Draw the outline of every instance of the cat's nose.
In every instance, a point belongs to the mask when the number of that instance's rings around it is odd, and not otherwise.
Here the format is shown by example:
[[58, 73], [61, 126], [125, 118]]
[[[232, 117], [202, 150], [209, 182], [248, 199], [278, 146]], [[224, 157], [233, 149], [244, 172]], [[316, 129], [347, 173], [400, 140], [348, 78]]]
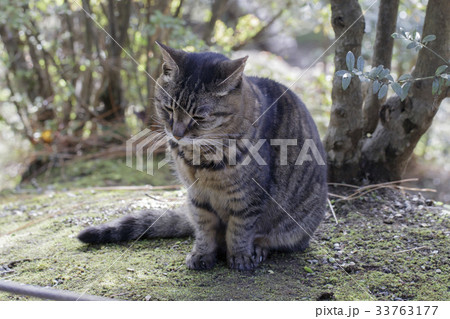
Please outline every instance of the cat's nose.
[[180, 140], [185, 134], [186, 129], [186, 125], [184, 123], [180, 122], [177, 122], [173, 124], [173, 130], [172, 132], [175, 139]]

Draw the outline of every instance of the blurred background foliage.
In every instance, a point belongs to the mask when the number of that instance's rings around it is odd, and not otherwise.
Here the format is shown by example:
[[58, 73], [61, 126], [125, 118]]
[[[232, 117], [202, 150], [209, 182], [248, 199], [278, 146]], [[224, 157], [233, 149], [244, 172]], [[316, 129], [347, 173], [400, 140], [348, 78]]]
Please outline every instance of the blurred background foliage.
[[[165, 177], [151, 177], [126, 167], [123, 160], [125, 153], [124, 143], [129, 137], [152, 124], [154, 78], [158, 78], [161, 67], [160, 55], [155, 44], [156, 40], [187, 51], [213, 50], [231, 57], [249, 56], [246, 74], [272, 78], [292, 88], [306, 103], [323, 135], [329, 120], [332, 80], [334, 72], [332, 43], [335, 37], [330, 22], [331, 12], [328, 1], [271, 0], [146, 0], [142, 1], [118, 0], [0, 0], [0, 169], [0, 187], [22, 189], [27, 181], [38, 188], [40, 183], [86, 186], [84, 176], [90, 176], [89, 184], [159, 184], [174, 182], [167, 170], [163, 171]], [[450, 163], [449, 159], [450, 129], [446, 123], [449, 111], [447, 99], [442, 105], [432, 127], [422, 138], [416, 150], [407, 175], [422, 178], [419, 185], [439, 189], [439, 200], [450, 202]], [[407, 30], [422, 29], [427, 0], [405, 0], [400, 3], [398, 26]], [[367, 62], [371, 60], [378, 10], [371, 0], [361, 0], [361, 6], [365, 11], [366, 30], [362, 54]], [[405, 50], [402, 41], [395, 41], [392, 74], [409, 73], [417, 57], [413, 50]], [[94, 174], [103, 170], [105, 174], [93, 179]]]

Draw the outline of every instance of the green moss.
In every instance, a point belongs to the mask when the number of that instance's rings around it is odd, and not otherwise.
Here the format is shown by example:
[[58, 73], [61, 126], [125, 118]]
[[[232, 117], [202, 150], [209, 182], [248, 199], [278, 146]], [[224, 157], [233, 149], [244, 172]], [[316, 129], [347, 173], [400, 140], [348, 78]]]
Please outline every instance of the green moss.
[[[95, 186], [130, 185], [152, 185], [157, 186], [175, 184], [176, 182], [168, 164], [158, 169], [155, 168], [153, 175], [148, 174], [127, 166], [124, 158], [118, 158], [116, 159], [101, 159], [85, 161], [74, 161], [65, 164], [61, 167], [54, 167], [42, 174], [36, 177], [36, 182], [39, 187], [57, 190], [79, 188]], [[34, 187], [28, 183], [23, 183], [21, 188], [30, 189], [34, 189]], [[3, 190], [2, 194], [7, 195], [11, 194], [11, 190]], [[156, 161], [161, 159], [160, 155], [155, 161], [154, 167], [157, 167]]]
[[[0, 198], [0, 240], [1, 254], [0, 265], [9, 265], [14, 272], [1, 276], [19, 282], [50, 287], [127, 300], [312, 300], [318, 299], [355, 300], [394, 300], [399, 298], [410, 300], [448, 300], [448, 250], [449, 244], [443, 215], [436, 210], [426, 211], [409, 216], [411, 223], [384, 224], [379, 216], [349, 213], [344, 216], [338, 215], [339, 225], [331, 218], [323, 223], [306, 253], [285, 254], [276, 252], [254, 272], [244, 273], [229, 270], [224, 261], [219, 261], [213, 270], [202, 272], [188, 270], [183, 263], [192, 246], [193, 238], [183, 238], [148, 240], [120, 245], [87, 246], [76, 240], [76, 234], [89, 224], [99, 224], [135, 210], [155, 206], [162, 207], [182, 204], [183, 192], [151, 191], [151, 197], [145, 196], [148, 191], [104, 191], [76, 190], [69, 192], [51, 192], [39, 195], [16, 195]], [[0, 293], [0, 300], [30, 300], [31, 298]], [[430, 226], [420, 227], [426, 221]]]

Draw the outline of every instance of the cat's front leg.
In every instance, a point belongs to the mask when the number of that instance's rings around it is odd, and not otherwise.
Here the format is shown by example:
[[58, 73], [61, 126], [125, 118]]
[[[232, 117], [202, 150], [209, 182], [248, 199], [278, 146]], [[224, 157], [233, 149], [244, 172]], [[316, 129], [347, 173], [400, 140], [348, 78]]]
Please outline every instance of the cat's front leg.
[[195, 240], [193, 250], [187, 255], [186, 262], [188, 268], [198, 270], [203, 270], [212, 268], [215, 264], [218, 246], [217, 239], [217, 232], [220, 225], [220, 220], [212, 209], [208, 209], [208, 205], [204, 203], [192, 202], [196, 203], [191, 205], [192, 216], [194, 220], [195, 230]]
[[251, 270], [255, 268], [261, 260], [255, 257], [255, 249], [254, 245], [255, 231], [255, 218], [244, 218], [237, 216], [230, 216], [228, 223], [226, 235], [227, 251], [227, 259], [229, 267], [233, 269], [244, 270]]

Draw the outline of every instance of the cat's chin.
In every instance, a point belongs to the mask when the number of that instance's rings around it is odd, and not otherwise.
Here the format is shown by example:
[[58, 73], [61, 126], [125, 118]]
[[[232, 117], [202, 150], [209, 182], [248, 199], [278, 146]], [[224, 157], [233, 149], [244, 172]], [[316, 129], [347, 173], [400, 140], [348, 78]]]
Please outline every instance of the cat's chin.
[[193, 140], [189, 138], [184, 138], [184, 137], [178, 140], [174, 138], [172, 138], [170, 139], [179, 145], [182, 146], [192, 146], [193, 144]]
[[170, 141], [171, 141], [176, 144], [180, 146], [192, 146], [194, 142], [194, 140], [190, 138], [186, 138], [184, 137], [180, 139], [176, 139], [172, 136], [168, 136]]
[[176, 144], [181, 146], [185, 146], [192, 145], [193, 143], [193, 139], [183, 137], [180, 139], [176, 139], [170, 131], [165, 130], [166, 135], [168, 140]]

